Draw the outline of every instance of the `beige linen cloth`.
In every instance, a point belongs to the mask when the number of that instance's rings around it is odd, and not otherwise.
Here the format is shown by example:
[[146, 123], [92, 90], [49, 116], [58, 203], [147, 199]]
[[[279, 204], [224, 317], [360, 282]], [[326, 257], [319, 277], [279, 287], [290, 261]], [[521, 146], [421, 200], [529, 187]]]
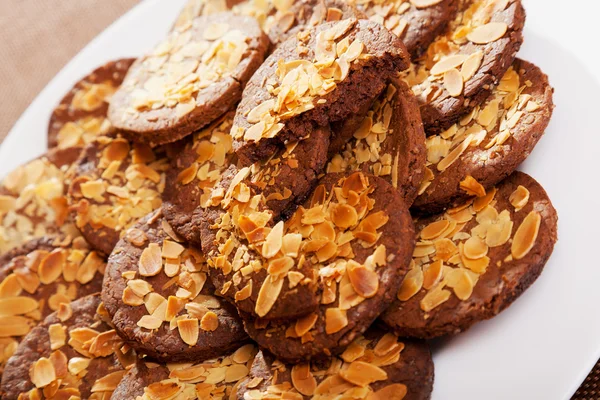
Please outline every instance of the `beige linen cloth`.
[[[73, 56], [116, 19], [136, 4], [139, 0], [0, 0], [0, 143], [19, 117], [33, 99]], [[590, 400], [600, 398], [600, 366], [598, 364], [573, 398], [577, 400]]]

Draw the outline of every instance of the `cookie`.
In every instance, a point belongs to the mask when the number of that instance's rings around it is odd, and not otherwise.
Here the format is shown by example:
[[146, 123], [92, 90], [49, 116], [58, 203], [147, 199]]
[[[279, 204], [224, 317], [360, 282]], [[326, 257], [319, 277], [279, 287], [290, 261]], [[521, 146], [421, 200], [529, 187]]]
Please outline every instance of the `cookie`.
[[85, 148], [73, 171], [74, 178], [69, 186], [68, 199], [71, 215], [77, 227], [92, 247], [108, 256], [124, 231], [139, 219], [162, 206], [161, 194], [164, 190], [165, 180], [165, 172], [168, 168], [169, 161], [163, 148], [151, 149], [148, 145], [137, 143], [132, 144], [120, 135], [112, 137], [100, 137]]
[[326, 126], [331, 123], [342, 121], [362, 109], [366, 103], [370, 105], [375, 98], [387, 85], [387, 79], [408, 66], [409, 57], [403, 44], [397, 37], [377, 23], [365, 20], [348, 19], [340, 22], [326, 23], [304, 31], [282, 43], [255, 73], [248, 83], [236, 112], [232, 134], [234, 138], [234, 149], [244, 167], [269, 156], [278, 144], [301, 139], [311, 133], [316, 126]]
[[433, 387], [434, 368], [429, 347], [425, 342], [401, 339], [390, 333], [371, 329], [366, 333], [356, 338], [340, 356], [296, 364], [285, 364], [266, 352], [259, 352], [255, 358], [248, 378], [242, 382], [238, 391], [237, 400], [255, 400], [273, 398], [307, 399], [316, 398], [382, 399], [426, 400], [430, 398]]
[[140, 360], [123, 379], [113, 394], [113, 399], [124, 399], [147, 400], [172, 398], [183, 399], [234, 399], [240, 381], [247, 376], [257, 351], [256, 345], [248, 344], [227, 355], [200, 363], [172, 364], [157, 364]]
[[62, 303], [68, 303], [92, 293], [100, 292], [105, 265], [105, 260], [94, 251], [90, 250], [82, 237], [73, 240], [61, 238], [46, 238], [36, 239], [12, 250], [0, 257], [0, 331], [0, 376], [4, 366], [24, 335], [41, 320], [60, 308]]
[[[254, 305], [251, 315], [239, 300], [236, 304], [242, 315], [247, 333], [261, 346], [283, 360], [292, 362], [322, 355], [337, 354], [358, 335], [364, 332], [393, 299], [395, 291], [408, 268], [414, 244], [414, 229], [411, 218], [398, 192], [383, 179], [357, 172], [345, 177], [339, 173], [326, 175], [307, 202], [285, 224], [281, 222], [272, 229], [268, 229], [262, 248], [248, 253], [250, 260], [259, 250], [264, 261], [257, 258], [265, 267], [256, 273], [249, 273], [238, 285], [234, 277], [232, 281], [239, 291], [239, 297], [250, 295], [246, 301]], [[272, 233], [279, 229], [283, 229], [277, 242]], [[274, 319], [294, 314], [299, 316], [289, 320]], [[273, 247], [279, 251], [271, 257]], [[216, 258], [216, 266], [224, 262]]]
[[[215, 209], [211, 218], [207, 213], [206, 208], [217, 205], [228, 187], [228, 183], [240, 170], [233, 164], [236, 160], [232, 150], [230, 131], [232, 125], [234, 112], [230, 112], [206, 130], [195, 133], [184, 149], [175, 159], [173, 167], [167, 175], [167, 183], [164, 195], [163, 211], [168, 221], [180, 235], [192, 243], [201, 244], [201, 227], [214, 224], [214, 220], [223, 212], [219, 207]], [[274, 214], [274, 219], [298, 201], [302, 201], [312, 188], [325, 164], [329, 142], [329, 131], [325, 129], [317, 129], [307, 139], [278, 148], [269, 158], [253, 165], [244, 181], [254, 195], [259, 194], [264, 196], [265, 204]]]
[[125, 373], [125, 369], [135, 361], [135, 354], [124, 346], [122, 341], [106, 320], [105, 312], [100, 301], [100, 296], [96, 294], [88, 296], [71, 303], [64, 304], [59, 311], [49, 316], [26, 336], [7, 365], [2, 380], [1, 393], [3, 399], [12, 400], [25, 398], [32, 399], [67, 399], [71, 398], [92, 399], [109, 398]]
[[50, 118], [48, 129], [48, 148], [56, 147], [63, 148], [77, 146], [83, 146], [91, 142], [98, 136], [109, 134], [113, 129], [107, 118], [108, 105], [111, 97], [121, 84], [130, 66], [136, 60], [130, 58], [110, 62], [96, 69], [77, 83], [65, 96], [54, 110]]
[[80, 155], [81, 147], [62, 149], [54, 149], [40, 157], [18, 167], [9, 173], [0, 184], [0, 255], [33, 239], [47, 236], [64, 235], [75, 237], [80, 235], [69, 217], [66, 196], [68, 185], [70, 181], [67, 172]]
[[396, 300], [382, 316], [382, 320], [402, 336], [431, 338], [463, 331], [479, 321], [493, 317], [506, 308], [537, 279], [551, 254], [557, 238], [557, 214], [543, 188], [532, 178], [522, 172], [515, 172], [495, 188], [487, 191], [486, 195], [469, 201], [442, 214], [432, 216], [417, 222], [418, 242], [413, 255], [412, 268], [404, 279]]
[[529, 155], [545, 131], [553, 112], [553, 90], [546, 75], [537, 67], [525, 61], [517, 59], [505, 74], [486, 102], [474, 108], [472, 112], [442, 133], [427, 138], [427, 172], [414, 207], [421, 212], [438, 212], [453, 202], [465, 200], [470, 196], [482, 194], [484, 190], [492, 187], [514, 171]]
[[144, 218], [127, 231], [115, 248], [109, 259], [102, 294], [102, 299], [118, 333], [136, 351], [161, 361], [198, 361], [223, 355], [248, 340], [235, 308], [214, 296], [214, 289], [207, 279], [207, 267], [203, 255], [199, 250], [182, 243], [158, 210]]
[[525, 13], [520, 0], [463, 0], [457, 17], [450, 23], [446, 33], [438, 37], [429, 46], [425, 54], [412, 65], [410, 70], [404, 76], [420, 102], [422, 118], [427, 134], [437, 133], [448, 128], [474, 107], [485, 101], [493, 88], [512, 64], [523, 40], [522, 32], [525, 20]]
[[417, 58], [426, 50], [428, 46], [438, 35], [443, 33], [448, 23], [454, 19], [456, 13], [459, 0], [370, 0], [350, 0], [350, 2], [356, 4], [367, 16], [370, 20], [380, 23], [399, 37], [404, 43], [407, 49], [413, 58]]
[[262, 62], [268, 46], [268, 40], [254, 19], [229, 13], [220, 13], [194, 19], [193, 23], [174, 31], [150, 53], [140, 58], [134, 63], [119, 90], [113, 96], [108, 111], [109, 121], [133, 141], [146, 143], [152, 146], [174, 142], [209, 124], [229, 110], [239, 101], [245, 84]]
[[[391, 81], [372, 106], [364, 118], [359, 118], [358, 124], [353, 117], [345, 121], [335, 132], [330, 149], [342, 149], [331, 157], [325, 170], [329, 173], [361, 170], [386, 179], [403, 197], [406, 204], [410, 206], [416, 197], [425, 172], [426, 149], [424, 145], [425, 136], [416, 100], [405, 82], [396, 79]], [[359, 126], [356, 130], [347, 126]], [[349, 138], [346, 132], [351, 132]]]
[[196, 17], [209, 15], [227, 11], [243, 0], [188, 0], [178, 15], [174, 24], [173, 30], [181, 30], [192, 24]]

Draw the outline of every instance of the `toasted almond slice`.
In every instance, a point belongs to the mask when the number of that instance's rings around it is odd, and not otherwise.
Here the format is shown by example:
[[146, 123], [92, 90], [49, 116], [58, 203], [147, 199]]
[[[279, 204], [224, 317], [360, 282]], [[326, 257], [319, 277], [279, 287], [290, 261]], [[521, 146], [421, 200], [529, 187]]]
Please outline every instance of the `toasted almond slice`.
[[519, 260], [526, 256], [534, 246], [538, 235], [542, 217], [537, 211], [531, 211], [525, 218], [515, 233], [511, 248], [511, 253], [514, 259]]
[[160, 246], [156, 243], [150, 243], [142, 252], [138, 264], [138, 268], [140, 275], [145, 276], [154, 276], [158, 275], [161, 271], [163, 266]]
[[456, 54], [445, 57], [439, 61], [431, 68], [430, 73], [432, 75], [441, 75], [453, 69], [460, 67], [469, 57], [469, 55], [461, 54]]
[[365, 387], [374, 382], [385, 380], [388, 378], [387, 373], [382, 369], [372, 364], [362, 361], [354, 361], [344, 370], [340, 371], [339, 375], [345, 380], [360, 387]]
[[91, 389], [91, 393], [100, 392], [111, 392], [115, 390], [117, 386], [121, 381], [124, 375], [128, 371], [124, 370], [119, 370], [121, 371], [116, 371], [108, 374], [97, 380], [95, 382]]
[[255, 311], [259, 317], [263, 317], [270, 311], [278, 297], [281, 291], [283, 284], [284, 279], [274, 279], [270, 275], [263, 283], [259, 292], [258, 297], [256, 302]]
[[520, 184], [515, 191], [510, 195], [509, 200], [515, 209], [515, 211], [519, 211], [526, 206], [529, 200], [530, 194], [529, 190]]
[[193, 346], [197, 343], [199, 335], [199, 323], [198, 319], [194, 318], [187, 319], [180, 319], [177, 321], [177, 325], [181, 339], [188, 345]]
[[508, 25], [503, 22], [491, 22], [487, 24], [480, 26], [476, 28], [467, 35], [467, 39], [472, 42], [476, 44], [487, 44], [495, 41], [503, 37], [506, 33], [508, 29]]
[[317, 386], [317, 382], [315, 378], [310, 369], [310, 363], [303, 363], [301, 364], [297, 364], [292, 367], [291, 378], [294, 388], [304, 396], [312, 396], [315, 391]]
[[283, 221], [280, 221], [273, 227], [265, 239], [262, 249], [262, 253], [263, 257], [267, 258], [271, 258], [275, 256], [280, 250], [282, 246], [284, 225]]
[[200, 326], [202, 330], [211, 332], [216, 330], [218, 328], [219, 324], [219, 319], [217, 314], [211, 311], [210, 311], [206, 313], [205, 313], [201, 320], [201, 324]]
[[346, 311], [339, 308], [327, 308], [325, 315], [326, 329], [326, 333], [330, 334], [338, 332], [342, 329], [348, 325], [348, 321]]
[[483, 57], [483, 52], [477, 51], [469, 56], [462, 65], [461, 72], [464, 82], [466, 82], [473, 77], [479, 68], [480, 68]]
[[410, 4], [411, 2], [415, 7], [420, 8], [425, 8], [433, 6], [438, 4], [442, 2], [444, 0], [410, 0]]
[[13, 316], [26, 314], [33, 311], [38, 309], [39, 303], [34, 299], [29, 297], [21, 296], [5, 298], [0, 299], [0, 316]]
[[461, 74], [456, 68], [452, 68], [444, 73], [444, 77], [443, 80], [445, 88], [452, 97], [457, 97], [461, 95], [463, 91], [464, 85], [463, 79]]
[[61, 249], [56, 249], [43, 258], [40, 263], [38, 267], [38, 273], [41, 283], [47, 285], [55, 281], [61, 274], [66, 261], [66, 253]]
[[397, 296], [400, 301], [407, 301], [420, 291], [423, 285], [424, 279], [424, 275], [421, 267], [415, 266], [406, 274], [403, 280], [399, 291]]
[[49, 385], [56, 380], [56, 373], [53, 365], [48, 358], [43, 357], [34, 362], [30, 370], [30, 377], [31, 381], [37, 388], [41, 388], [45, 387]]
[[376, 295], [379, 288], [379, 277], [376, 272], [362, 265], [355, 263], [347, 270], [348, 276], [353, 288], [357, 294], [365, 298], [370, 298]]

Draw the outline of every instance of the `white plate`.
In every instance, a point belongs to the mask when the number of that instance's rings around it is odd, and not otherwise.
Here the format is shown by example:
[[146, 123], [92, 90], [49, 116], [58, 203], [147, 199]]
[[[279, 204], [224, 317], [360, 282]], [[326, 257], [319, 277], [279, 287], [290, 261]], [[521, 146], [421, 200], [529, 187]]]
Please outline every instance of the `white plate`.
[[[514, 305], [493, 320], [481, 323], [466, 333], [434, 344], [436, 374], [433, 400], [532, 399], [569, 399], [600, 356], [600, 259], [595, 253], [599, 246], [600, 211], [599, 180], [597, 173], [600, 132], [596, 120], [600, 114], [600, 61], [594, 32], [598, 32], [600, 2], [589, 0], [524, 0], [528, 14], [524, 45], [519, 56], [539, 65], [548, 74], [555, 89], [556, 111], [546, 135], [522, 168], [543, 184], [559, 212], [559, 242], [542, 276]], [[140, 54], [159, 40], [169, 28], [184, 0], [146, 0], [115, 23], [93, 41], [60, 72], [33, 102], [14, 127], [0, 149], [0, 177], [19, 164], [45, 151], [48, 118], [52, 109], [75, 82], [95, 67], [111, 59]]]

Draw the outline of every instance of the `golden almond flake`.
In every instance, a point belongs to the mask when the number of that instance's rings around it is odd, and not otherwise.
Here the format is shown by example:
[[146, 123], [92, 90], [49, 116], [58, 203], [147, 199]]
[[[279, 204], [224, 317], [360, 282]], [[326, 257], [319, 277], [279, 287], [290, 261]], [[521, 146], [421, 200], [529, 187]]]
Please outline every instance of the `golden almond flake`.
[[248, 375], [249, 371], [246, 365], [235, 364], [228, 367], [225, 373], [224, 383], [230, 383], [237, 382], [244, 378]]
[[464, 82], [466, 82], [472, 78], [480, 68], [483, 57], [483, 51], [477, 51], [469, 56], [462, 65], [461, 72]]
[[139, 306], [145, 303], [144, 302], [143, 296], [138, 296], [130, 287], [126, 287], [123, 292], [122, 296], [122, 300], [124, 304], [132, 306]]
[[337, 204], [331, 208], [331, 219], [334, 224], [338, 227], [342, 229], [346, 229], [351, 227], [355, 225], [358, 221], [358, 215], [355, 208], [347, 204]]
[[255, 312], [259, 317], [263, 317], [270, 311], [278, 297], [281, 291], [283, 284], [284, 279], [274, 279], [271, 277], [267, 277], [263, 283], [259, 292], [255, 307]]
[[15, 296], [17, 297], [1, 298], [0, 301], [0, 316], [13, 316], [26, 314], [34, 311], [38, 309], [38, 301], [32, 298], [23, 296]]
[[51, 324], [48, 328], [48, 332], [50, 340], [50, 344], [51, 350], [56, 350], [65, 345], [66, 343], [66, 330], [64, 326], [60, 324]]
[[467, 194], [473, 196], [482, 197], [486, 195], [486, 191], [484, 187], [474, 178], [470, 175], [467, 175], [460, 183], [460, 188], [464, 190]]
[[307, 333], [314, 327], [317, 321], [318, 316], [315, 312], [304, 317], [297, 319], [295, 325], [295, 331], [297, 336], [300, 337], [304, 336]]
[[104, 392], [111, 392], [115, 390], [117, 386], [121, 381], [123, 377], [127, 371], [123, 370], [119, 370], [121, 371], [116, 371], [108, 374], [97, 380], [95, 382], [91, 389], [91, 393]]
[[400, 301], [407, 301], [420, 291], [423, 285], [424, 280], [424, 276], [423, 272], [421, 268], [417, 266], [413, 266], [413, 267], [406, 275], [403, 280], [397, 296]]
[[211, 332], [216, 330], [218, 328], [219, 324], [219, 319], [216, 313], [210, 311], [206, 313], [205, 313], [201, 320], [201, 324], [200, 326], [202, 330]]
[[150, 243], [142, 252], [138, 264], [138, 270], [140, 275], [148, 277], [158, 275], [162, 270], [163, 266], [160, 246], [156, 243]]
[[339, 375], [345, 380], [360, 387], [365, 387], [375, 382], [385, 380], [388, 378], [387, 373], [382, 369], [370, 363], [362, 361], [354, 361], [344, 370], [340, 371]]
[[326, 325], [325, 329], [327, 334], [332, 334], [338, 332], [344, 328], [348, 325], [348, 321], [346, 313], [346, 310], [342, 310], [339, 308], [326, 308], [325, 319]]
[[30, 370], [30, 377], [31, 381], [37, 388], [41, 388], [45, 387], [49, 385], [56, 380], [56, 374], [54, 366], [48, 358], [43, 357], [38, 360], [34, 362]]
[[56, 249], [43, 258], [38, 267], [38, 273], [41, 283], [47, 285], [55, 281], [61, 274], [66, 261], [66, 253], [61, 249]]
[[530, 193], [528, 189], [521, 185], [519, 185], [515, 191], [510, 195], [509, 200], [517, 212], [526, 206], [528, 202], [530, 197]]
[[282, 245], [284, 225], [283, 221], [280, 221], [274, 226], [266, 237], [262, 249], [262, 256], [268, 259], [274, 257], [281, 249]]
[[180, 393], [183, 384], [178, 383], [174, 378], [173, 380], [166, 380], [152, 383], [145, 388], [144, 389], [144, 394], [149, 398], [155, 400], [171, 399]]
[[461, 73], [456, 68], [452, 68], [444, 73], [443, 79], [444, 87], [452, 97], [457, 97], [461, 95], [463, 91], [464, 85], [463, 79]]
[[310, 369], [310, 363], [303, 363], [301, 364], [297, 364], [292, 367], [291, 373], [291, 377], [292, 383], [295, 389], [300, 393], [305, 396], [312, 396], [314, 393], [317, 386], [317, 382], [315, 378]]
[[427, 290], [431, 289], [431, 288], [441, 280], [444, 266], [442, 260], [437, 260], [432, 263], [426, 268], [423, 269], [423, 288]]
[[514, 259], [517, 260], [521, 259], [529, 253], [535, 244], [541, 223], [542, 217], [537, 211], [531, 211], [525, 218], [515, 233], [511, 247], [511, 253]]
[[232, 358], [233, 361], [237, 363], [242, 364], [247, 363], [252, 357], [255, 348], [253, 344], [248, 344], [241, 347], [233, 353]]
[[470, 145], [473, 138], [473, 134], [467, 136], [461, 144], [455, 148], [442, 160], [437, 164], [438, 171], [442, 172], [452, 165], [453, 163], [457, 161]]
[[426, 8], [431, 7], [438, 4], [442, 2], [444, 0], [410, 0], [410, 4], [411, 2], [415, 7], [420, 8]]
[[143, 315], [139, 321], [137, 322], [137, 326], [151, 330], [159, 329], [162, 324], [162, 319], [149, 315]]
[[442, 233], [450, 226], [450, 221], [446, 220], [447, 219], [444, 219], [431, 223], [422, 229], [420, 235], [421, 239], [426, 240], [432, 240], [437, 238], [442, 235]]
[[137, 247], [141, 247], [147, 243], [148, 239], [147, 235], [142, 230], [135, 228], [131, 228], [133, 229], [130, 229], [126, 232], [125, 237], [130, 243]]
[[444, 289], [445, 284], [444, 280], [435, 285], [432, 289], [428, 291], [426, 295], [421, 299], [420, 304], [421, 309], [426, 312], [429, 312], [437, 307], [442, 304], [450, 298], [451, 292]]
[[457, 270], [457, 275], [455, 284], [453, 285], [453, 289], [455, 294], [459, 299], [463, 301], [468, 299], [472, 294], [474, 286], [474, 283], [467, 271], [463, 269]]
[[69, 303], [61, 303], [57, 311], [57, 317], [61, 322], [65, 322], [72, 317], [73, 313], [72, 309]]
[[484, 25], [480, 26], [476, 28], [467, 35], [467, 39], [473, 43], [478, 44], [486, 44], [491, 43], [503, 37], [506, 33], [508, 29], [508, 25], [503, 22], [491, 22]]
[[163, 242], [162, 253], [162, 257], [168, 259], [176, 259], [182, 254], [185, 249], [181, 244], [165, 239]]
[[180, 336], [184, 343], [188, 344], [189, 346], [193, 346], [197, 343], [199, 334], [199, 326], [198, 319], [191, 318], [189, 319], [181, 319], [177, 321], [177, 325]]
[[486, 243], [480, 238], [476, 236], [473, 236], [466, 241], [465, 241], [463, 245], [463, 249], [464, 255], [468, 258], [472, 260], [476, 260], [481, 258], [487, 255], [488, 251], [488, 247]]
[[379, 288], [379, 277], [376, 272], [362, 265], [354, 263], [351, 267], [348, 268], [347, 273], [353, 288], [357, 294], [365, 298], [370, 298], [376, 295]]
[[[374, 396], [373, 400], [375, 399], [380, 400], [400, 400], [404, 399], [408, 392], [408, 387], [404, 384], [399, 383], [395, 383], [384, 387], [374, 392]], [[371, 400], [371, 397], [368, 399]]]
[[444, 58], [439, 61], [431, 68], [430, 73], [432, 75], [442, 75], [451, 70], [460, 67], [470, 56], [463, 54], [455, 54], [457, 55], [452, 55]]

